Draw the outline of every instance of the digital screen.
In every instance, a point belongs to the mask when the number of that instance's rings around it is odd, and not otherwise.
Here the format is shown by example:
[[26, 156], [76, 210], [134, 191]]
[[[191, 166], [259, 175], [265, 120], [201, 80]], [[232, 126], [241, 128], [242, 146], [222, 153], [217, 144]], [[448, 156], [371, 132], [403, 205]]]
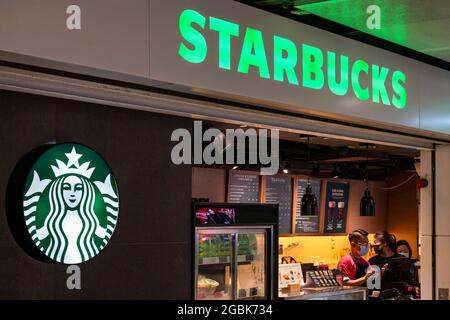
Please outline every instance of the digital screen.
[[196, 224], [231, 224], [235, 223], [235, 208], [209, 207], [202, 207], [197, 209], [195, 213], [196, 217]]

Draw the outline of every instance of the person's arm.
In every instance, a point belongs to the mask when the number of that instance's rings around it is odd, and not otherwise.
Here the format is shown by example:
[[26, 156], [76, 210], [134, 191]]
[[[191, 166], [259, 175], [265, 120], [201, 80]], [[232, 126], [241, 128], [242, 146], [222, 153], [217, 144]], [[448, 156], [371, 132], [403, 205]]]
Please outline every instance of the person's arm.
[[349, 280], [344, 280], [344, 285], [349, 286], [360, 286], [364, 284], [368, 279], [369, 277], [375, 273], [375, 270], [371, 270], [364, 276], [354, 280], [347, 279]]

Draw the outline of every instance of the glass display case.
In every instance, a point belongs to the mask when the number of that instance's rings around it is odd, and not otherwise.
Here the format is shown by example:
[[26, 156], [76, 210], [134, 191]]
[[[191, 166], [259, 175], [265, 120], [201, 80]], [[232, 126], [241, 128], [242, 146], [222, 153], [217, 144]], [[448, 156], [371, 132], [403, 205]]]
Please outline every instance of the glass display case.
[[276, 228], [277, 207], [272, 205], [214, 204], [195, 205], [194, 248], [194, 298], [201, 300], [235, 300], [272, 299], [276, 297], [277, 289], [277, 283], [274, 279], [274, 275], [277, 274], [277, 253], [272, 249], [278, 247]]
[[196, 299], [232, 299], [267, 299], [266, 289], [268, 280], [266, 271], [267, 249], [267, 234], [271, 232], [270, 228], [250, 227], [237, 227], [225, 229], [218, 227], [196, 227], [196, 262]]

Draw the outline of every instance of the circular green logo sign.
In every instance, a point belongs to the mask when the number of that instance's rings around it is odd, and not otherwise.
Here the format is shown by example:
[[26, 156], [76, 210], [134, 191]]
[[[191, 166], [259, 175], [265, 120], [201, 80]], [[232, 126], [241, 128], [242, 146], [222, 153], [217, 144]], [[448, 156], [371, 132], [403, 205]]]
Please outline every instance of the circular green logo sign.
[[116, 181], [108, 165], [98, 154], [88, 147], [77, 144], [59, 144], [45, 151], [35, 162], [27, 176], [23, 196], [23, 211], [26, 227], [32, 240], [39, 250], [49, 258], [60, 263], [75, 264], [89, 260], [95, 256], [105, 247], [112, 235], [118, 220], [119, 198]]

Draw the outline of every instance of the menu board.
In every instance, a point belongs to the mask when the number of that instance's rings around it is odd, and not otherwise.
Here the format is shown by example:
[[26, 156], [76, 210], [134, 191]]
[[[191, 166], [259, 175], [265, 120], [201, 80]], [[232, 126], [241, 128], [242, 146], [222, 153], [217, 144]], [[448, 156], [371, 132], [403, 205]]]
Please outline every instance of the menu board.
[[331, 270], [321, 270], [317, 271], [307, 271], [306, 274], [307, 279], [305, 284], [309, 287], [314, 287], [318, 288], [327, 287], [335, 287], [339, 286], [339, 284]]
[[267, 176], [266, 180], [265, 197], [265, 202], [271, 204], [279, 204], [279, 234], [288, 234], [292, 233], [292, 177], [271, 176]]
[[258, 175], [246, 174], [231, 172], [230, 174], [229, 181], [228, 202], [235, 203], [259, 203], [259, 184], [260, 178]]
[[321, 191], [321, 180], [313, 179], [310, 180], [311, 187], [313, 193], [316, 197], [318, 205], [317, 212], [317, 216], [308, 216], [302, 215], [301, 200], [306, 191], [306, 188], [308, 184], [308, 180], [305, 178], [297, 178], [297, 191], [296, 198], [297, 196], [296, 216], [295, 233], [319, 233], [320, 224], [319, 219], [319, 210]]
[[348, 183], [344, 182], [339, 182], [327, 181], [326, 198], [326, 203], [324, 225], [324, 233], [346, 233], [346, 226], [348, 202], [348, 197], [349, 187]]

